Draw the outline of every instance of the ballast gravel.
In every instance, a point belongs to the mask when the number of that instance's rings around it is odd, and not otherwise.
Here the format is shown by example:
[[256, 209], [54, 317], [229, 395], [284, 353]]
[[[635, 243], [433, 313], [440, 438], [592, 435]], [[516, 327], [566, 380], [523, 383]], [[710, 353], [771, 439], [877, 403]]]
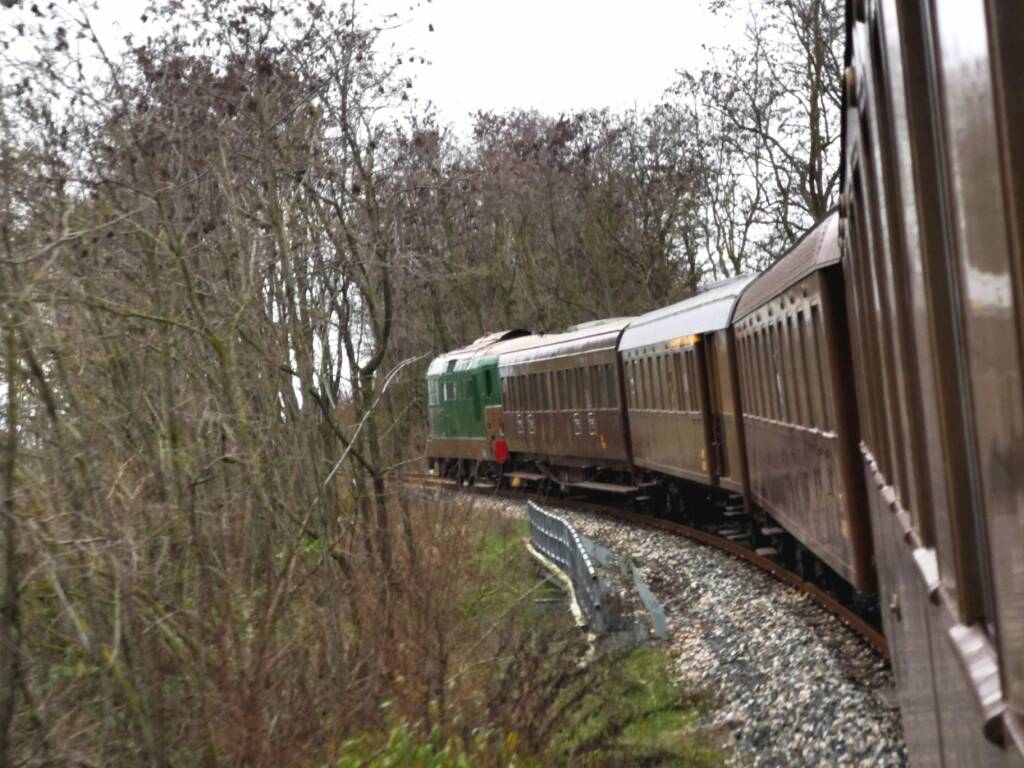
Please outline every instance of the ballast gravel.
[[[670, 638], [668, 644], [681, 685], [709, 693], [709, 725], [733, 746], [728, 764], [738, 766], [908, 766], [899, 714], [887, 665], [866, 643], [836, 617], [820, 608], [810, 597], [745, 562], [713, 548], [665, 532], [638, 527], [608, 517], [546, 505], [548, 509], [567, 518], [580, 532], [622, 556], [631, 556], [666, 612]], [[494, 500], [506, 513], [525, 515], [525, 503]]]

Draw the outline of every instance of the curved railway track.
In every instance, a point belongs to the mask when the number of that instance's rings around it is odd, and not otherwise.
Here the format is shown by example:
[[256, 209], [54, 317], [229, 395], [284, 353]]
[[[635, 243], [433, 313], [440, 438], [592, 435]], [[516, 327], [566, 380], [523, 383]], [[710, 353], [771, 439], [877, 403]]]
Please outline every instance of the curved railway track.
[[531, 499], [539, 503], [555, 502], [557, 506], [614, 518], [618, 520], [684, 537], [715, 548], [742, 559], [808, 595], [823, 609], [837, 617], [883, 657], [889, 658], [889, 651], [884, 635], [850, 608], [839, 601], [819, 586], [806, 580], [778, 563], [724, 537], [674, 521], [642, 513], [622, 509], [609, 504], [572, 497], [553, 497], [523, 488], [513, 489], [501, 488], [485, 483], [470, 486], [460, 485], [455, 481], [423, 473], [410, 473], [404, 477], [405, 482], [414, 485], [447, 489], [484, 496], [495, 496], [506, 499], [521, 500]]

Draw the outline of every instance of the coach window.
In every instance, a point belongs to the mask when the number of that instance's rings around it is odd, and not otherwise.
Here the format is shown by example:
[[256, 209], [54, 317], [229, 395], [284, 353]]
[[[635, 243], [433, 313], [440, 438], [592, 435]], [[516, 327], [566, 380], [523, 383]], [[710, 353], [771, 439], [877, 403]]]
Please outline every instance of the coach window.
[[769, 328], [769, 354], [772, 389], [779, 421], [786, 423], [790, 421], [786, 405], [786, 398], [781, 373], [779, 333], [778, 325], [773, 321]]
[[650, 359], [651, 369], [651, 406], [653, 410], [661, 410], [661, 383], [662, 379], [660, 367], [660, 356], [655, 353]]
[[643, 358], [637, 357], [633, 362], [633, 376], [636, 382], [635, 389], [633, 393], [634, 405], [638, 411], [643, 411]]
[[691, 394], [693, 399], [692, 406], [692, 411], [696, 413], [702, 410], [701, 392], [700, 349], [695, 346], [690, 348], [690, 369], [692, 380]]
[[793, 371], [789, 358], [788, 342], [786, 334], [786, 318], [780, 314], [777, 323], [777, 332], [779, 347], [778, 363], [780, 376], [783, 386], [785, 406], [787, 415], [787, 424], [798, 424], [799, 420], [794, 393]]
[[640, 360], [638, 356], [633, 362], [634, 388], [634, 404], [637, 409], [642, 409], [642, 372]]
[[797, 312], [795, 329], [796, 351], [807, 396], [807, 426], [816, 429], [821, 428], [821, 413], [820, 393], [816, 382], [817, 372], [810, 355], [807, 334], [807, 317], [806, 312], [802, 309]]
[[750, 368], [750, 385], [757, 403], [758, 414], [765, 419], [769, 419], [771, 415], [764, 383], [764, 370], [760, 362], [760, 334], [758, 330], [752, 330], [748, 340], [748, 364]]
[[749, 340], [744, 330], [743, 336], [737, 336], [737, 359], [739, 367], [738, 373], [742, 410], [751, 415], [758, 415], [757, 403], [753, 400], [750, 384], [750, 374], [748, 354], [749, 350]]
[[772, 384], [771, 365], [771, 340], [768, 336], [768, 327], [764, 326], [758, 330], [758, 374], [761, 378], [761, 389], [764, 393], [765, 401], [765, 410], [769, 419], [773, 421], [778, 421], [777, 401], [775, 397], [775, 390]]
[[740, 386], [741, 406], [742, 410], [751, 415], [758, 415], [757, 405], [752, 395], [750, 384], [749, 351], [749, 339], [744, 328], [741, 336], [738, 332], [736, 340], [738, 369], [738, 375]]
[[685, 409], [688, 413], [693, 410], [694, 393], [695, 381], [692, 376], [691, 365], [691, 353], [689, 349], [685, 349], [680, 352], [680, 366], [682, 371], [684, 383], [684, 391]]
[[799, 420], [795, 412], [796, 402], [793, 396], [793, 382], [792, 373], [785, 347], [785, 318], [780, 314], [775, 324], [775, 341], [776, 345], [775, 370], [778, 375], [779, 391], [782, 401], [782, 409], [785, 414], [785, 424], [796, 424]]
[[639, 410], [643, 410], [643, 375], [642, 358], [637, 357], [633, 362], [634, 367], [635, 387], [635, 391], [634, 395], [635, 401], [635, 407]]
[[643, 410], [643, 380], [642, 359], [638, 357], [633, 362], [633, 367], [635, 384], [634, 395], [634, 405], [636, 409]]
[[651, 354], [645, 360], [645, 378], [646, 408], [652, 411], [657, 409], [657, 361], [655, 355]]
[[667, 376], [666, 385], [668, 396], [668, 406], [672, 411], [680, 411], [680, 386], [676, 364], [676, 355], [672, 352], [667, 352], [665, 361]]
[[685, 350], [680, 350], [677, 354], [677, 364], [681, 386], [681, 394], [683, 405], [682, 410], [688, 412], [690, 409], [690, 381], [687, 354]]
[[648, 368], [648, 385], [649, 383], [648, 394], [649, 398], [647, 407], [651, 410], [658, 410], [659, 404], [659, 399], [658, 395], [659, 383], [658, 364], [657, 355], [652, 353], [647, 360]]
[[765, 417], [764, 404], [759, 382], [755, 360], [755, 338], [748, 325], [748, 331], [744, 338], [746, 370], [744, 398], [744, 402], [749, 410], [761, 418]]
[[762, 411], [762, 416], [766, 419], [772, 419], [773, 415], [768, 394], [766, 383], [764, 356], [764, 346], [763, 329], [757, 327], [753, 332], [751, 350], [751, 363], [754, 376], [754, 385], [757, 389]]
[[668, 411], [672, 410], [672, 402], [671, 361], [668, 353], [664, 353], [659, 357], [660, 365], [660, 382], [662, 402], [661, 401], [662, 410]]
[[744, 338], [746, 370], [745, 382], [746, 386], [743, 394], [745, 407], [759, 417], [764, 417], [763, 401], [759, 387], [754, 359], [754, 339], [753, 332], [749, 330]]
[[758, 327], [754, 339], [752, 364], [753, 362], [758, 389], [762, 403], [763, 415], [766, 420], [775, 420], [774, 398], [771, 397], [769, 369], [767, 350], [767, 330], [763, 327]]
[[783, 328], [786, 354], [785, 362], [788, 372], [788, 378], [792, 392], [793, 413], [794, 423], [800, 425], [807, 425], [806, 389], [796, 353], [796, 340], [793, 330], [793, 318], [791, 314], [786, 314]]
[[688, 378], [690, 382], [690, 401], [689, 410], [695, 413], [700, 410], [700, 388], [699, 372], [697, 364], [697, 351], [696, 347], [690, 347], [687, 351], [688, 373]]
[[656, 411], [662, 408], [661, 388], [663, 379], [660, 366], [660, 356], [656, 353], [652, 353], [650, 360], [650, 369], [651, 377], [650, 381], [651, 387], [651, 400], [650, 405], [651, 409]]
[[766, 362], [765, 371], [766, 382], [768, 387], [773, 415], [775, 420], [781, 422], [785, 422], [785, 414], [782, 407], [780, 387], [776, 373], [775, 342], [774, 325], [769, 325], [764, 329], [765, 353]]
[[665, 409], [672, 411], [678, 410], [678, 392], [675, 379], [675, 373], [673, 365], [673, 356], [670, 352], [666, 352], [664, 356], [665, 385]]
[[819, 372], [821, 393], [823, 403], [824, 423], [824, 428], [831, 432], [834, 428], [831, 386], [831, 373], [828, 367], [828, 355], [825, 347], [824, 332], [819, 304], [813, 304], [812, 309], [812, 323], [817, 359], [817, 367]]
[[682, 388], [681, 392], [683, 401], [683, 410], [689, 413], [691, 406], [691, 397], [690, 393], [691, 387], [691, 382], [689, 372], [689, 365], [688, 354], [685, 350], [681, 350], [678, 354], [677, 361]]

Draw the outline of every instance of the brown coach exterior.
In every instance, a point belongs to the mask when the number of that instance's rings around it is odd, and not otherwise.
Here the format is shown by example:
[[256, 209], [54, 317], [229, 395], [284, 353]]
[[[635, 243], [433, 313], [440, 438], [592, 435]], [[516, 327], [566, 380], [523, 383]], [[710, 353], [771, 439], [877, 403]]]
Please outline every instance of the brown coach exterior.
[[543, 469], [558, 467], [558, 479], [568, 483], [591, 479], [605, 469], [620, 473], [630, 470], [630, 459], [622, 399], [622, 381], [616, 348], [627, 319], [612, 319], [578, 325], [563, 333], [537, 336], [529, 348], [501, 356], [499, 366], [503, 398], [502, 428], [515, 464], [532, 463]]
[[884, 626], [894, 664], [907, 743], [915, 765], [1018, 768], [1024, 764], [1024, 330], [1024, 96], [1020, 86], [1024, 5], [1000, 0], [912, 3], [883, 0], [863, 4], [848, 20], [842, 221], [863, 436], [861, 449], [876, 545]]
[[801, 240], [792, 251], [759, 276], [742, 295], [735, 313], [734, 328], [740, 367], [741, 395], [752, 501], [847, 581], [865, 592], [874, 588], [870, 534], [856, 452], [858, 429], [839, 260], [837, 214], [832, 214]]
[[637, 318], [625, 329], [619, 347], [627, 393], [626, 403], [634, 465], [684, 479], [741, 492], [744, 486], [744, 456], [741, 425], [736, 417], [735, 405], [738, 400], [735, 354], [730, 323], [739, 295], [754, 278], [746, 275], [720, 282], [695, 297]]

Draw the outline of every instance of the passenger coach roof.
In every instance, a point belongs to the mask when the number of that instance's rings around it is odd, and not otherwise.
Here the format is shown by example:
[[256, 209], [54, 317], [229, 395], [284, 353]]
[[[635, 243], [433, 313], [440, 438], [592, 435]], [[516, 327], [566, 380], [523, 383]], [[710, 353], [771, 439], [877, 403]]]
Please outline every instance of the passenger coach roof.
[[717, 282], [704, 291], [686, 300], [651, 312], [634, 319], [624, 332], [619, 346], [620, 350], [633, 349], [663, 342], [676, 338], [716, 331], [729, 326], [737, 300], [746, 287], [756, 278], [751, 275], [742, 275]]
[[734, 319], [738, 320], [772, 299], [812, 273], [840, 261], [841, 254], [838, 239], [838, 214], [834, 211], [801, 239], [787, 254], [766, 270], [762, 272], [743, 294], [736, 309]]
[[529, 338], [532, 343], [515, 351], [503, 351], [499, 360], [499, 366], [514, 365], [576, 354], [606, 348], [614, 348], [622, 330], [633, 318], [616, 318], [605, 320], [589, 322], [574, 326], [568, 331], [560, 333], [537, 335]]
[[488, 334], [477, 339], [467, 346], [439, 355], [429, 365], [427, 375], [432, 376], [442, 374], [448, 369], [451, 362], [456, 362], [451, 370], [464, 370], [475, 367], [485, 359], [495, 357], [503, 351], [521, 348], [529, 343], [534, 336], [528, 331], [521, 329], [515, 329]]

